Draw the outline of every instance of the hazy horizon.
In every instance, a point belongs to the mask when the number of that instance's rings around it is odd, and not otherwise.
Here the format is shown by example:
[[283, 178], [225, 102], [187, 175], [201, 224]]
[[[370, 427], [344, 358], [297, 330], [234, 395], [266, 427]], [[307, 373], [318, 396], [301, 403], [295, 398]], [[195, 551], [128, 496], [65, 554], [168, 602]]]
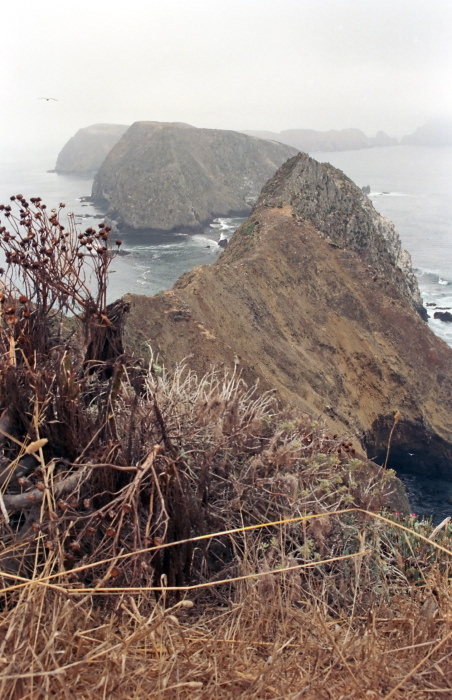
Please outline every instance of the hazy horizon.
[[97, 0], [61, 3], [56, 0], [20, 0], [2, 10], [3, 32], [0, 51], [4, 90], [0, 126], [0, 154], [3, 158], [22, 153], [57, 153], [78, 129], [98, 123], [131, 124], [136, 121], [185, 122], [198, 127], [241, 130], [279, 131], [302, 128], [321, 130], [359, 128], [370, 137], [380, 130], [399, 138], [432, 119], [452, 118], [452, 97], [449, 87], [452, 70], [452, 4], [447, 0], [414, 0], [408, 4], [399, 0], [280, 0], [277, 6], [269, 0], [230, 0], [226, 3], [213, 0], [167, 0], [166, 4], [134, 0], [127, 4], [112, 0], [107, 5]]

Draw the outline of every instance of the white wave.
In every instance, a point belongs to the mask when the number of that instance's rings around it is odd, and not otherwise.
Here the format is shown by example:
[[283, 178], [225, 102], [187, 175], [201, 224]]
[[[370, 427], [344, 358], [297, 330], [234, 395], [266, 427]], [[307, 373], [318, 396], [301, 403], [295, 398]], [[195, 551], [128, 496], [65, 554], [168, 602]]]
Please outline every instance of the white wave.
[[376, 191], [370, 193], [369, 197], [389, 196], [390, 197], [405, 197], [410, 196], [409, 194], [398, 192], [392, 192], [388, 191], [376, 192]]
[[448, 285], [451, 283], [449, 282], [448, 281], [441, 278], [438, 279], [438, 284], [443, 285]]
[[216, 243], [216, 241], [206, 236], [200, 235], [194, 235], [191, 240], [196, 243], [200, 245], [205, 247], [208, 245], [212, 245]]

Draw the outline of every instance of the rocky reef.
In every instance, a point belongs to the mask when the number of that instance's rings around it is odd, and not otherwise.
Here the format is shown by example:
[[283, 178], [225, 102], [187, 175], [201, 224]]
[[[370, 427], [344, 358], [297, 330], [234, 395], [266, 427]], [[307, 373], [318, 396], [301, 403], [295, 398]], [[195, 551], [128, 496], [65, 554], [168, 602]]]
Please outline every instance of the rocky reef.
[[185, 124], [173, 124], [154, 122], [135, 122], [109, 154], [95, 177], [92, 193], [94, 201], [107, 208], [109, 216], [117, 221], [120, 227], [139, 230], [200, 232], [207, 222], [218, 216], [247, 215], [264, 184], [285, 160], [297, 152], [293, 148], [244, 135], [238, 132], [195, 128]]
[[258, 380], [261, 388], [274, 390], [282, 403], [286, 403], [326, 420], [332, 431], [356, 439], [357, 450], [384, 463], [390, 432], [394, 426], [389, 463], [408, 466], [414, 472], [452, 477], [452, 350], [428, 328], [408, 253], [404, 252], [393, 226], [376, 212], [368, 198], [341, 172], [326, 164], [320, 164], [302, 153], [286, 162], [265, 186], [247, 221], [236, 232], [215, 265], [196, 268], [184, 275], [172, 289], [152, 298], [129, 295], [130, 309], [124, 330], [129, 350], [143, 353], [148, 343], [168, 367], [184, 360], [199, 373], [213, 365], [236, 368], [249, 384]]
[[91, 173], [98, 170], [107, 155], [129, 127], [124, 125], [106, 124], [96, 124], [81, 129], [67, 142], [58, 155], [55, 170], [60, 173]]

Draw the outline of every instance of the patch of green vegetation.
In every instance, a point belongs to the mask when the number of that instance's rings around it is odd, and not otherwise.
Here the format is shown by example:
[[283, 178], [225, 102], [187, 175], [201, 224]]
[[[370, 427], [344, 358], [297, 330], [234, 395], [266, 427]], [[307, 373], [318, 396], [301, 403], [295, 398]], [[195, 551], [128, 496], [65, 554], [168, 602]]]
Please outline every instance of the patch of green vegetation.
[[248, 235], [252, 233], [254, 229], [255, 225], [256, 222], [252, 222], [246, 226], [243, 230], [242, 234], [244, 235]]

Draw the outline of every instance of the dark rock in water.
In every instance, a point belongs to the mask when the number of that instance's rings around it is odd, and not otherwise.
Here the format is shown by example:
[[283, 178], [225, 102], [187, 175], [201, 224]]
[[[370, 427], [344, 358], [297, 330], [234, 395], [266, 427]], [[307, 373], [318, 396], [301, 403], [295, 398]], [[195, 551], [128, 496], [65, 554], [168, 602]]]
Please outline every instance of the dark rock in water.
[[121, 227], [137, 231], [184, 232], [202, 232], [205, 224], [220, 216], [244, 216], [248, 214], [263, 185], [275, 172], [279, 166], [296, 152], [292, 147], [251, 137], [238, 132], [195, 128], [185, 124], [171, 124], [155, 122], [135, 122], [108, 155], [95, 177], [92, 192], [93, 200], [108, 209], [108, 214], [117, 220]]
[[451, 323], [452, 321], [452, 314], [448, 311], [443, 312], [439, 311], [435, 311], [433, 317], [444, 322]]
[[[141, 351], [147, 340], [170, 369], [182, 361], [202, 376], [212, 365], [239, 370], [248, 386], [259, 379], [259, 390], [276, 390], [279, 400], [315, 417], [321, 416], [333, 433], [354, 437], [355, 447], [383, 465], [392, 428], [389, 466], [452, 480], [452, 349], [436, 336], [420, 316], [421, 299], [411, 263], [392, 224], [375, 210], [370, 199], [339, 170], [300, 154], [283, 165], [264, 187], [251, 215], [232, 236], [226, 249], [213, 265], [195, 268], [180, 278], [173, 288], [157, 297], [127, 296], [132, 306], [125, 325], [126, 351]], [[183, 332], [172, 316], [180, 310], [185, 319]]]
[[362, 190], [364, 194], [369, 195], [371, 191], [371, 189], [369, 185], [367, 185], [362, 187]]
[[429, 302], [425, 305], [428, 307], [434, 307], [438, 305], [434, 302]]
[[124, 125], [104, 124], [96, 124], [79, 130], [66, 144], [58, 155], [55, 172], [62, 173], [92, 173], [98, 170], [107, 155], [129, 127]]
[[222, 248], [226, 248], [228, 244], [228, 239], [224, 238], [218, 241], [218, 246], [220, 246]]

